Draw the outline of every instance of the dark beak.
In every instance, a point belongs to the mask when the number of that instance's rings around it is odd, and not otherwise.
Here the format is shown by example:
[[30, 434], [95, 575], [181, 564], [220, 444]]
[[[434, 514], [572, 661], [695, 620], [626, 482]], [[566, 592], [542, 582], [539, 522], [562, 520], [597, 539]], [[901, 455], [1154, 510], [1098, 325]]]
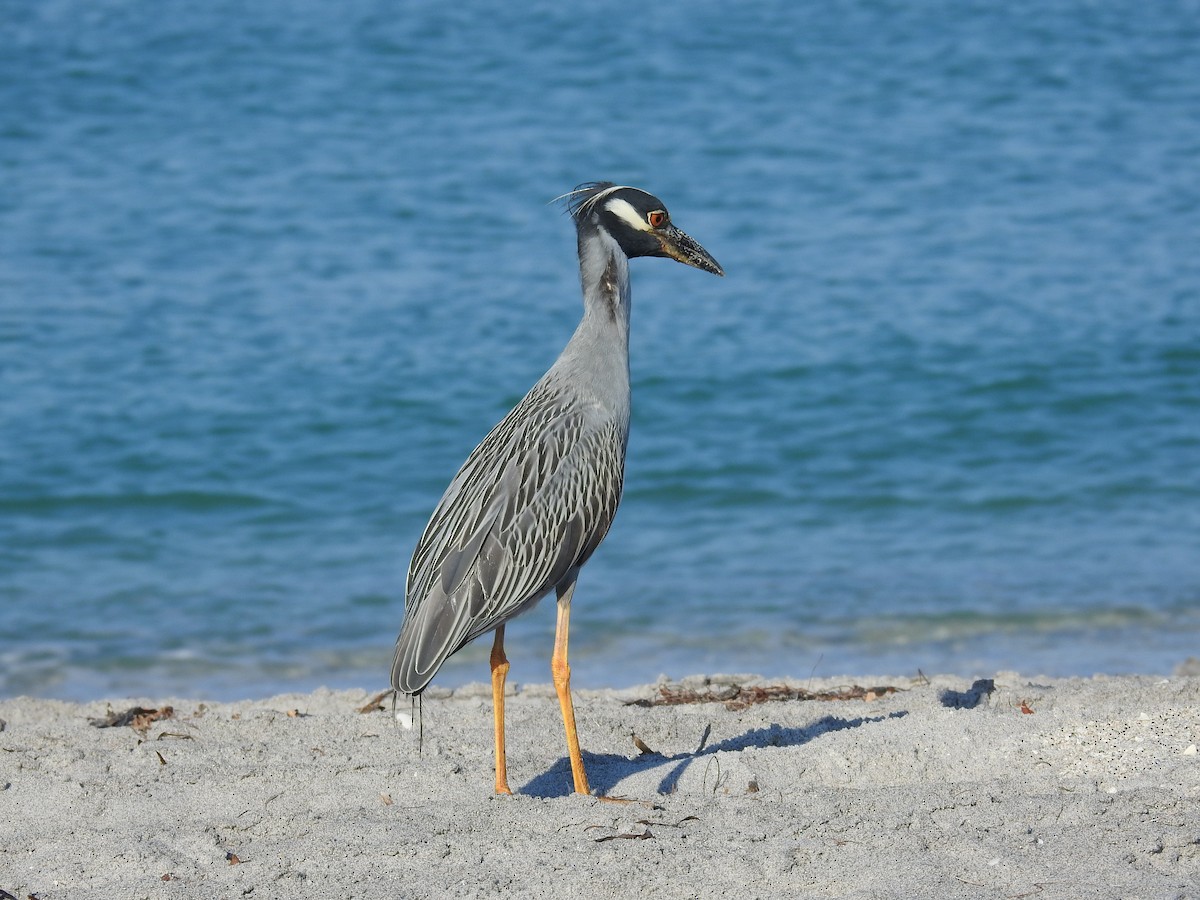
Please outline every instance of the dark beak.
[[688, 235], [670, 223], [655, 232], [662, 245], [662, 255], [666, 256], [685, 264], [722, 277], [725, 272], [712, 256], [698, 243]]

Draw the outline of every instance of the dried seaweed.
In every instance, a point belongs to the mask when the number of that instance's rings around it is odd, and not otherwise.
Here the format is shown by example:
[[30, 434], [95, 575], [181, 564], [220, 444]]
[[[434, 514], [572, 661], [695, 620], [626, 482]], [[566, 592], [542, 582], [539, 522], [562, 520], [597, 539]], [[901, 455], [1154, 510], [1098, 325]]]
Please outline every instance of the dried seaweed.
[[657, 697], [629, 701], [625, 704], [647, 707], [721, 702], [731, 711], [741, 710], [760, 703], [783, 701], [837, 701], [860, 700], [871, 702], [884, 695], [896, 693], [898, 688], [891, 686], [862, 687], [857, 685], [830, 691], [815, 691], [784, 685], [757, 685], [747, 686], [731, 684], [712, 686], [699, 690], [676, 685], [664, 685], [659, 688]]
[[173, 707], [167, 706], [157, 709], [149, 709], [138, 706], [134, 706], [120, 712], [114, 712], [110, 709], [106, 716], [99, 718], [89, 718], [89, 722], [92, 726], [100, 728], [129, 726], [135, 730], [143, 733], [149, 729], [150, 725], [157, 721], [174, 717]]

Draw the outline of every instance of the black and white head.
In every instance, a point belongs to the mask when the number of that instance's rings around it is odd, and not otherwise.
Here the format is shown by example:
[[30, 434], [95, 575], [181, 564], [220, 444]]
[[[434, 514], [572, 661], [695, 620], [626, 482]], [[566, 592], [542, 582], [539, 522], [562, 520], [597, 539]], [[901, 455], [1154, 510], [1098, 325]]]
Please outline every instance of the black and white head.
[[649, 193], [633, 187], [616, 185], [610, 182], [598, 182], [581, 185], [568, 195], [568, 208], [582, 236], [588, 228], [602, 229], [614, 239], [629, 258], [646, 256], [670, 258], [685, 264], [721, 276], [724, 270], [702, 246], [672, 223], [670, 215], [662, 201]]

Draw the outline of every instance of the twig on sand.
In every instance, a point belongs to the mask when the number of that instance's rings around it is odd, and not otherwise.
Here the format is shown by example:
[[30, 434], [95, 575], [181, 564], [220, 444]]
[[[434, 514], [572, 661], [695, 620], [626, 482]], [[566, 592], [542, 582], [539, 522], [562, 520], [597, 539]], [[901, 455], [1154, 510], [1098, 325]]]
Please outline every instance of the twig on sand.
[[356, 710], [360, 713], [365, 714], [384, 709], [383, 702], [384, 698], [394, 693], [391, 689], [380, 692], [374, 696], [363, 705]]

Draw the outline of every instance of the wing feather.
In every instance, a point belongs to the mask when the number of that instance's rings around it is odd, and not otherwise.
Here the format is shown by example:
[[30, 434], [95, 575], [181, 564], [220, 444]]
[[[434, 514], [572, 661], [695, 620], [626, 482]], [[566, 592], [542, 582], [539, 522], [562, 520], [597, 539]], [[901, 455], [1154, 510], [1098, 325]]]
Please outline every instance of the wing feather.
[[607, 532], [620, 500], [628, 424], [570, 404], [542, 381], [475, 448], [446, 490], [417, 545], [408, 574], [405, 619], [396, 646], [392, 675], [393, 687], [405, 693], [420, 693], [446, 659], [467, 643], [531, 607], [590, 557]]

